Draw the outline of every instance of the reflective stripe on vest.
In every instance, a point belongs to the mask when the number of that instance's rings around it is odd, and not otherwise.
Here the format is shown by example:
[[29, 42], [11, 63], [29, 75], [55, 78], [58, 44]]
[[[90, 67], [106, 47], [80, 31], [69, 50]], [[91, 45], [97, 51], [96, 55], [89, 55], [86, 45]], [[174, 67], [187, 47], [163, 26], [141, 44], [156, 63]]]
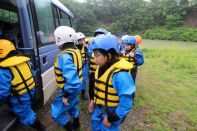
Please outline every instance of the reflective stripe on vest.
[[94, 59], [94, 53], [92, 53], [90, 60], [90, 69], [89, 67], [90, 73], [95, 73], [97, 66]]
[[57, 56], [54, 64], [55, 68], [55, 71], [57, 84], [59, 88], [63, 88], [66, 83], [66, 81], [63, 76], [63, 71], [59, 68], [58, 67], [58, 59], [62, 54], [66, 53], [71, 55], [75, 66], [76, 66], [79, 77], [81, 82], [82, 82], [82, 59], [80, 53], [80, 51], [78, 50], [71, 49], [67, 49], [63, 51], [58, 55]]

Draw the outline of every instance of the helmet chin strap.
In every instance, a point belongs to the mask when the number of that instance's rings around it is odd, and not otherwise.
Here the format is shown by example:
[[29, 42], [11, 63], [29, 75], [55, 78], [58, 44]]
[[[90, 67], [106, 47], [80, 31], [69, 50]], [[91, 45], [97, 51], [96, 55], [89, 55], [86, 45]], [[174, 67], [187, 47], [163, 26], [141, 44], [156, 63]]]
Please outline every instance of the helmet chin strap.
[[74, 42], [74, 48], [77, 48], [77, 42]]
[[64, 50], [63, 46], [64, 48], [64, 44], [62, 45], [61, 45], [58, 47], [62, 50]]
[[80, 45], [76, 45], [77, 48], [81, 50], [82, 49], [82, 45], [78, 44]]

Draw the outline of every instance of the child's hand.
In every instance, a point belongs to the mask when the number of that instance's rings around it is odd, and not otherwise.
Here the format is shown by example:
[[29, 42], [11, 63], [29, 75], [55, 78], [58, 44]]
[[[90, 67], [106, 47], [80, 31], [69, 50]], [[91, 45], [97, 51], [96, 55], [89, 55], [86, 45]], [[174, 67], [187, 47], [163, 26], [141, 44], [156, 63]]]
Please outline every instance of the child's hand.
[[64, 105], [69, 105], [68, 100], [68, 98], [63, 97], [62, 102], [63, 100]]
[[110, 127], [111, 125], [111, 124], [108, 120], [106, 116], [102, 123], [107, 127]]
[[121, 54], [125, 55], [125, 50], [124, 50], [120, 52], [123, 53]]
[[134, 57], [134, 53], [132, 52], [129, 53], [130, 57]]
[[88, 109], [88, 113], [91, 114], [93, 113], [94, 107], [94, 100], [92, 100], [89, 102]]

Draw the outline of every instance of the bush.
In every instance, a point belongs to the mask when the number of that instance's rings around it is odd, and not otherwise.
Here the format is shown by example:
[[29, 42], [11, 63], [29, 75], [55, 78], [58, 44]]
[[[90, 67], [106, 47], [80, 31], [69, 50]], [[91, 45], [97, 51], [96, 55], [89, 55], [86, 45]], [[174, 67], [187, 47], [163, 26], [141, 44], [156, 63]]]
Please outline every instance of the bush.
[[154, 39], [165, 40], [169, 40], [186, 41], [190, 41], [197, 42], [197, 30], [196, 28], [180, 27], [178, 28], [173, 28], [170, 30], [163, 28], [159, 28], [149, 29], [144, 33], [143, 37], [149, 39]]
[[179, 15], [167, 15], [166, 17], [166, 21], [165, 26], [169, 29], [174, 27], [178, 27], [183, 25], [184, 21], [183, 23], [183, 18]]

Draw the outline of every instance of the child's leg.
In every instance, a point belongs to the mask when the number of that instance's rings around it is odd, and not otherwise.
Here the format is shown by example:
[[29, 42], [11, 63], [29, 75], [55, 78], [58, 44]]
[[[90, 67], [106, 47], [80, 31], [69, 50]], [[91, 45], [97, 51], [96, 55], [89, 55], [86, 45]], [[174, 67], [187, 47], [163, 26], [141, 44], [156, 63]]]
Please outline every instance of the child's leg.
[[[36, 129], [36, 130], [43, 131], [47, 130], [45, 126], [41, 124], [41, 123], [38, 119], [35, 112], [32, 110], [31, 106], [32, 102], [28, 93], [26, 93], [21, 96], [20, 97], [20, 103], [19, 100], [15, 97], [11, 97], [10, 100], [10, 104], [11, 102], [13, 112], [18, 116], [21, 123], [27, 126], [30, 126]], [[34, 95], [34, 90], [35, 92], [34, 88], [32, 91], [31, 89], [31, 94]]]
[[69, 104], [72, 105], [68, 112], [69, 112], [69, 115], [73, 118], [78, 118], [79, 116], [78, 102], [79, 102], [77, 95], [76, 97], [74, 97], [70, 99], [69, 100]]
[[[19, 100], [15, 97], [10, 97], [9, 101], [12, 107], [12, 111], [18, 116], [21, 123], [27, 126], [34, 124], [34, 122], [35, 122], [37, 118], [36, 113], [32, 110], [31, 106], [32, 102], [28, 93], [26, 93], [21, 96], [20, 97], [20, 103]], [[35, 93], [35, 89], [32, 89], [31, 91], [32, 97]]]
[[80, 128], [79, 115], [78, 103], [78, 99], [77, 96], [71, 100], [70, 104], [72, 104], [72, 106], [69, 110], [69, 114], [73, 119], [73, 125], [72, 123], [73, 126], [74, 131], [75, 130], [79, 128]]
[[106, 125], [101, 124], [101, 131], [120, 131], [120, 127], [119, 129], [120, 125], [115, 125], [113, 124], [109, 127], [104, 126]]
[[101, 131], [101, 124], [104, 119], [103, 113], [102, 110], [97, 107], [96, 106], [92, 115], [91, 123], [91, 127], [92, 131]]
[[59, 96], [55, 98], [51, 105], [51, 116], [54, 121], [61, 126], [65, 126], [69, 121], [69, 119], [66, 115], [66, 111], [67, 111], [72, 107], [69, 105], [64, 105], [63, 100], [62, 102], [63, 96], [63, 94], [60, 94]]
[[88, 64], [84, 65], [83, 70], [83, 81], [82, 85], [83, 83], [82, 90], [86, 90], [86, 88], [88, 81], [88, 76], [89, 66], [88, 68], [89, 65]]
[[132, 69], [131, 72], [132, 77], [134, 81], [134, 83], [136, 78], [137, 72], [138, 67], [136, 67]]
[[92, 116], [91, 125], [91, 127], [92, 131], [119, 131], [120, 125], [122, 121], [122, 119], [121, 119], [116, 122], [112, 123], [110, 127], [107, 127], [102, 123], [105, 117], [107, 117], [107, 114], [100, 108], [96, 106], [95, 110]]
[[88, 96], [85, 94], [88, 81], [88, 64], [85, 64], [83, 68], [83, 72], [82, 76], [83, 74], [82, 88], [81, 95], [84, 100], [88, 100]]
[[18, 116], [21, 123], [27, 126], [32, 125], [36, 120], [36, 114], [31, 108], [31, 101], [26, 101], [25, 103], [21, 104], [17, 101], [19, 100], [17, 100], [13, 103], [12, 104], [12, 109], [14, 113]]

